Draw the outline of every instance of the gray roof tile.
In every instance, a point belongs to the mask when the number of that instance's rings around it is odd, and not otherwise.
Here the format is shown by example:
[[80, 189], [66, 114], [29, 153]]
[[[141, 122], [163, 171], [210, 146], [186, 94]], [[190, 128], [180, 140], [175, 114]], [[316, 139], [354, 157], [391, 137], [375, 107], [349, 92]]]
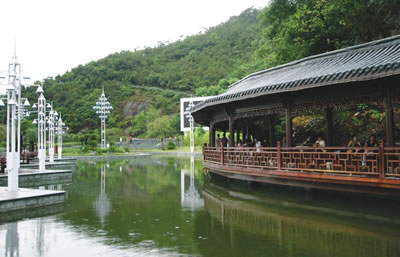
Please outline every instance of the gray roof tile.
[[226, 93], [217, 96], [209, 99], [195, 106], [194, 112], [198, 111], [205, 107], [229, 101], [237, 101], [244, 97], [246, 98], [278, 93], [301, 90], [310, 86], [315, 87], [343, 83], [351, 81], [363, 81], [400, 74], [400, 35], [376, 41], [374, 41], [368, 43], [309, 57], [283, 65], [258, 72], [252, 74], [231, 85]]

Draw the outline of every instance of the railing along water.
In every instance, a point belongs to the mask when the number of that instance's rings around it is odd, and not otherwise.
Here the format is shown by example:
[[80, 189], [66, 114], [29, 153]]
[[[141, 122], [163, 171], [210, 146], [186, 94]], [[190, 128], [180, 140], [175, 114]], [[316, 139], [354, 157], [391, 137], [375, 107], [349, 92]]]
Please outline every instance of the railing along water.
[[204, 147], [204, 161], [210, 163], [227, 167], [234, 167], [254, 170], [254, 172], [264, 172], [270, 170], [301, 172], [318, 173], [337, 175], [355, 175], [373, 177], [400, 177], [400, 147], [348, 147], [280, 147], [278, 143], [278, 147], [262, 147], [258, 148], [254, 147]]

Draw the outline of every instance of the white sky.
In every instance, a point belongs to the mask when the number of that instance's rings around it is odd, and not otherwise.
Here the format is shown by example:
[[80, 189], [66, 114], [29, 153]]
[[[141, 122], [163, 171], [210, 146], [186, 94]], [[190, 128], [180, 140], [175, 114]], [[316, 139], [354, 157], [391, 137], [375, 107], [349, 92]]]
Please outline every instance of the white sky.
[[63, 73], [78, 65], [102, 58], [112, 53], [124, 50], [133, 50], [138, 47], [153, 46], [158, 42], [175, 41], [182, 35], [186, 36], [196, 34], [205, 28], [216, 25], [227, 20], [230, 16], [238, 15], [244, 10], [252, 6], [259, 8], [267, 5], [269, 0], [140, 0], [16, 0], [0, 0], [0, 72], [5, 72], [13, 51], [15, 35], [17, 43], [17, 55], [22, 64], [22, 70], [31, 76], [33, 80], [37, 80]]

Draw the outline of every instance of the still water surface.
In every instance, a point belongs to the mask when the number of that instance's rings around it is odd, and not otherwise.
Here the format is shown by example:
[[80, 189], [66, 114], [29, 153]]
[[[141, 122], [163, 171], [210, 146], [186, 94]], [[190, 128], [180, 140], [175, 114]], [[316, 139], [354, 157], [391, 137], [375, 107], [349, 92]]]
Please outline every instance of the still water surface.
[[184, 158], [156, 157], [152, 156], [120, 161], [78, 161], [72, 184], [62, 186], [68, 193], [68, 199], [65, 205], [43, 209], [32, 218], [28, 213], [23, 220], [11, 221], [12, 217], [0, 223], [0, 256], [208, 256], [288, 256], [297, 257], [320, 256], [362, 257], [379, 256], [400, 256], [400, 202], [367, 199], [362, 197], [337, 196], [324, 193], [259, 186], [241, 182], [232, 183], [210, 180], [208, 175], [203, 176], [201, 160], [192, 161]]

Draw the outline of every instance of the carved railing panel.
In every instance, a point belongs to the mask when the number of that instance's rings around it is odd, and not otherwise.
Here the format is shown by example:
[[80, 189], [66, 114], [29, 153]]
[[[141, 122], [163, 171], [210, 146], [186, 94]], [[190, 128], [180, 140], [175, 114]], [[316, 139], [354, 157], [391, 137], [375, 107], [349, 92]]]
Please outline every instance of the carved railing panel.
[[387, 176], [396, 177], [400, 177], [400, 148], [398, 147], [385, 147], [384, 149], [385, 169], [385, 175]]
[[328, 147], [321, 148], [307, 147], [265, 147], [261, 148], [249, 147], [204, 147], [204, 161], [228, 167], [244, 168], [242, 170], [254, 170], [251, 172], [264, 172], [276, 170], [280, 171], [312, 173], [320, 173], [331, 175], [365, 176], [368, 177], [400, 177], [400, 147], [385, 147], [381, 146], [366, 148]]
[[203, 150], [203, 160], [212, 163], [221, 163], [221, 153], [222, 149], [218, 147], [204, 147]]
[[246, 147], [247, 148], [239, 147], [229, 147], [224, 149], [224, 164], [227, 166], [232, 166], [249, 168], [272, 169], [277, 169], [277, 155], [276, 148], [265, 148], [261, 149]]

